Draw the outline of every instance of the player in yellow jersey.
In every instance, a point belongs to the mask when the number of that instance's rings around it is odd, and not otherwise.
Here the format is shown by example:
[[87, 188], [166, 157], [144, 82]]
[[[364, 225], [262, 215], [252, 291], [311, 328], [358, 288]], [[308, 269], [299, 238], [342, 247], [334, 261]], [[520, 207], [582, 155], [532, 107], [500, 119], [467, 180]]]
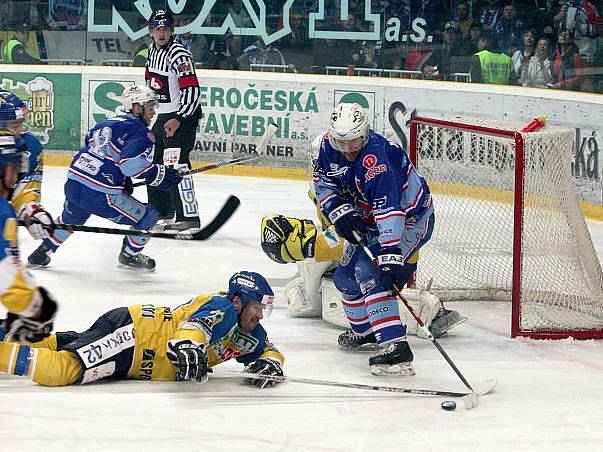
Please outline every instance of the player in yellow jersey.
[[[7, 332], [12, 336], [21, 340], [38, 341], [46, 337], [50, 333], [56, 311], [56, 304], [45, 289], [36, 285], [31, 275], [27, 272], [19, 258], [17, 235], [17, 220], [15, 212], [8, 200], [11, 191], [17, 183], [22, 156], [17, 147], [16, 137], [11, 132], [0, 128], [0, 303], [9, 311], [6, 319], [0, 321], [0, 332]], [[0, 115], [2, 112], [2, 104], [0, 104]]]
[[[105, 378], [205, 382], [212, 367], [233, 358], [246, 366], [244, 371], [259, 375], [282, 376], [283, 356], [269, 340], [266, 332], [259, 322], [264, 317], [270, 315], [274, 294], [265, 278], [254, 272], [240, 271], [230, 278], [227, 292], [199, 296], [173, 309], [147, 304], [116, 308], [104, 314], [84, 333], [59, 332], [39, 343], [33, 344], [12, 342], [9, 335], [0, 343], [0, 372], [18, 375], [26, 375], [39, 384], [50, 386], [88, 383]], [[276, 382], [258, 377], [247, 381], [261, 388], [272, 385]]]

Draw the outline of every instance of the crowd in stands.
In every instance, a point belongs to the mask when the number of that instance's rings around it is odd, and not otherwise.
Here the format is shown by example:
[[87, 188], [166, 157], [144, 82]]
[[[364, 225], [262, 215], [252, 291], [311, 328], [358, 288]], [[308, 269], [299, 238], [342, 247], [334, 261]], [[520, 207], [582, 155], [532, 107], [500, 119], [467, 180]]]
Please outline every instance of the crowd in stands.
[[[341, 69], [346, 74], [468, 81], [480, 83], [520, 85], [531, 87], [602, 92], [603, 85], [603, 22], [598, 11], [602, 0], [372, 0], [372, 11], [382, 15], [382, 40], [310, 39], [309, 34], [309, 13], [318, 11], [318, 0], [294, 0], [289, 16], [292, 32], [268, 45], [255, 36], [183, 34], [178, 37], [191, 51], [196, 62], [204, 69], [277, 70], [287, 72], [326, 73], [328, 67]], [[26, 24], [37, 30], [86, 30], [87, 0], [14, 0], [0, 3], [0, 30], [16, 30]], [[348, 19], [339, 23], [341, 1], [323, 0], [326, 19], [317, 24], [317, 30], [333, 30], [353, 32], [370, 31], [371, 23], [364, 20], [364, 0], [348, 0]], [[238, 26], [251, 26], [251, 20], [240, 6], [240, 0], [221, 1], [212, 18], [217, 27], [229, 13]], [[269, 33], [283, 26], [282, 10], [285, 0], [266, 2]], [[131, 52], [135, 65], [144, 65], [144, 49], [148, 40], [142, 39], [133, 44]], [[412, 41], [417, 35], [416, 17], [422, 19], [418, 26], [424, 33], [424, 39], [419, 42]], [[389, 36], [387, 30], [395, 22], [400, 28], [396, 38]], [[183, 15], [178, 17], [177, 26], [189, 24], [193, 18]]]

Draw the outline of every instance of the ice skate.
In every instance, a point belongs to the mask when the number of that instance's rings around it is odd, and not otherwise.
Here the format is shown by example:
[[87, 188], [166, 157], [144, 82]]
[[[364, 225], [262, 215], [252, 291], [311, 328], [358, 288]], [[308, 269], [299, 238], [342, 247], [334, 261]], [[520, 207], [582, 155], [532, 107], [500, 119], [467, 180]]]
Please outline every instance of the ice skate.
[[171, 225], [175, 223], [173, 216], [172, 217], [160, 218], [152, 229], [153, 232], [163, 232], [167, 226]]
[[442, 306], [434, 318], [431, 323], [430, 330], [434, 337], [438, 338], [444, 336], [450, 330], [456, 326], [468, 320], [457, 311], [447, 309]]
[[369, 358], [369, 364], [370, 370], [373, 375], [392, 375], [409, 376], [416, 375], [412, 366], [413, 354], [406, 340], [405, 339], [390, 343], [383, 351]]
[[196, 230], [200, 229], [200, 219], [194, 219], [192, 220], [187, 220], [175, 222], [170, 224], [166, 224], [163, 230], [166, 232], [182, 232], [190, 230]]
[[122, 249], [119, 255], [118, 260], [118, 268], [132, 270], [145, 271], [150, 272], [155, 271], [156, 264], [155, 260], [146, 255], [140, 253], [133, 255], [127, 253]]
[[51, 257], [50, 257], [52, 253], [46, 243], [42, 242], [38, 248], [28, 256], [28, 259], [27, 259], [29, 266], [36, 267], [47, 267], [51, 261]]
[[347, 331], [340, 334], [338, 338], [338, 346], [340, 350], [350, 351], [373, 350], [379, 348], [375, 337], [373, 333], [363, 337], [357, 335], [352, 331]]

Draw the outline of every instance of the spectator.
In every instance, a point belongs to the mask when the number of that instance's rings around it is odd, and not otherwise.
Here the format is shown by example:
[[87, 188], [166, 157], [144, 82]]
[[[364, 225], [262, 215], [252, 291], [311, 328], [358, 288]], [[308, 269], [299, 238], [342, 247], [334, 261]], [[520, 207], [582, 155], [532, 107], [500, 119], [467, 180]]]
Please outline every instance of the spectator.
[[471, 26], [469, 30], [469, 39], [467, 45], [470, 51], [470, 54], [474, 54], [478, 52], [478, 42], [483, 30], [483, 25], [479, 22], [474, 22]]
[[456, 15], [455, 20], [458, 24], [463, 39], [466, 39], [469, 35], [469, 31], [474, 22], [473, 16], [471, 17], [469, 4], [463, 1], [458, 3], [456, 10]]
[[49, 12], [48, 25], [51, 30], [86, 30], [87, 18], [87, 0], [49, 0]]
[[470, 69], [471, 81], [475, 83], [481, 83], [505, 85], [506, 84], [514, 85], [516, 81], [516, 77], [511, 58], [503, 52], [500, 51], [494, 38], [490, 33], [484, 33], [480, 38], [478, 42], [478, 51], [475, 55]]
[[239, 65], [242, 70], [250, 70], [250, 64], [276, 65], [286, 65], [285, 60], [281, 52], [275, 47], [271, 45], [266, 46], [261, 39], [257, 39], [254, 44], [245, 49], [239, 59]]
[[471, 60], [470, 55], [470, 51], [462, 39], [459, 27], [456, 22], [451, 21], [445, 24], [442, 45], [435, 49], [432, 56], [425, 66], [424, 71], [425, 78], [443, 78], [449, 74], [460, 72], [468, 72]]
[[[415, 44], [407, 55], [404, 62], [403, 70], [412, 71], [421, 71], [424, 77], [430, 79], [438, 78], [439, 73], [436, 66], [430, 66], [427, 72], [426, 63], [431, 59], [433, 52], [426, 40], [415, 43]], [[412, 78], [411, 75], [404, 75], [403, 78]]]
[[212, 40], [209, 47], [209, 54], [204, 64], [204, 68], [211, 69], [234, 70], [238, 70], [238, 61], [235, 55], [233, 55], [227, 40], [220, 36]]
[[18, 27], [13, 36], [6, 44], [3, 54], [3, 59], [6, 64], [45, 64], [45, 63], [29, 54], [26, 46], [30, 37], [30, 31], [28, 31], [26, 23]]
[[583, 59], [588, 63], [592, 64], [594, 58], [595, 46], [595, 37], [601, 35], [603, 23], [595, 6], [587, 0], [566, 0], [564, 4], [562, 5], [558, 14], [554, 16], [554, 23], [557, 29], [561, 31], [566, 30], [572, 35], [574, 43]]
[[530, 59], [535, 53], [536, 48], [535, 43], [536, 43], [534, 30], [528, 30], [523, 33], [522, 38], [523, 44], [522, 48], [518, 49], [512, 56], [513, 65], [518, 79], [522, 79], [522, 72], [527, 69], [530, 62]]
[[553, 65], [553, 76], [555, 80], [550, 88], [579, 91], [584, 80], [583, 72], [586, 65], [585, 62], [581, 57], [576, 46], [573, 43], [571, 35], [569, 31], [561, 31], [558, 36], [557, 47], [555, 58]]
[[498, 4], [500, 0], [486, 0], [486, 3], [480, 10], [477, 17], [479, 22], [483, 25], [483, 31], [492, 31], [496, 23], [501, 16], [502, 11]]
[[520, 38], [523, 25], [522, 21], [518, 19], [515, 6], [511, 3], [508, 3], [504, 6], [502, 14], [495, 24], [494, 32], [500, 49], [508, 55], [512, 56], [520, 45]]
[[[145, 41], [141, 39], [139, 44], [133, 53], [134, 53], [134, 57], [132, 63], [132, 67], [145, 67], [148, 56], [148, 46]], [[134, 45], [137, 43], [133, 43]]]
[[0, 30], [11, 30], [13, 25], [12, 20], [14, 16], [14, 6], [12, 1], [2, 1], [0, 4]]
[[535, 54], [530, 59], [527, 68], [521, 72], [520, 82], [524, 86], [542, 88], [548, 88], [553, 82], [552, 63], [550, 58], [551, 52], [551, 44], [547, 38], [540, 38], [538, 41]]

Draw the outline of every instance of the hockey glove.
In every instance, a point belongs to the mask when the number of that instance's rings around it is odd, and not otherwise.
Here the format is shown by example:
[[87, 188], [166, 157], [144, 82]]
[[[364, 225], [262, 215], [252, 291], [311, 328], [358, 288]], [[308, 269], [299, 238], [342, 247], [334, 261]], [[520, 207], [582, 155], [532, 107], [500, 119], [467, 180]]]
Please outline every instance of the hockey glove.
[[147, 184], [160, 190], [166, 190], [178, 185], [183, 180], [178, 170], [164, 165], [157, 164], [145, 173], [145, 180]]
[[377, 263], [382, 273], [385, 286], [390, 287], [395, 283], [398, 289], [402, 289], [406, 283], [410, 275], [410, 273], [405, 266], [405, 263], [400, 248], [393, 246], [381, 248], [377, 255]]
[[358, 242], [351, 231], [356, 230], [361, 235], [366, 234], [367, 230], [365, 223], [361, 220], [360, 216], [354, 207], [349, 203], [342, 202], [329, 210], [328, 217], [330, 222], [334, 225], [338, 235], [353, 244], [358, 244]]
[[167, 354], [168, 357], [178, 369], [175, 377], [177, 381], [192, 381], [198, 383], [205, 383], [208, 378], [208, 373], [212, 372], [208, 365], [208, 360], [204, 351], [204, 347], [189, 340], [181, 340], [177, 342], [169, 342], [168, 345], [169, 350]]
[[248, 384], [252, 384], [261, 389], [273, 386], [281, 381], [272, 380], [265, 378], [261, 378], [262, 375], [269, 376], [284, 377], [283, 371], [278, 360], [259, 358], [248, 365], [243, 371], [247, 373], [252, 373], [258, 376], [254, 378], [245, 378], [244, 382]]
[[125, 177], [124, 182], [124, 193], [129, 194], [127, 195], [132, 195], [134, 191], [134, 187], [132, 179], [129, 177]]
[[39, 240], [44, 238], [48, 238], [51, 233], [52, 235], [52, 228], [54, 224], [52, 217], [41, 205], [32, 201], [25, 204], [20, 211], [18, 217], [25, 223], [29, 233], [34, 239]]
[[6, 335], [11, 335], [16, 341], [21, 342], [25, 341], [30, 342], [37, 342], [49, 336], [53, 328], [53, 323], [57, 309], [57, 305], [55, 301], [43, 287], [38, 287], [35, 293], [33, 302], [38, 304], [37, 314], [29, 317], [9, 312], [3, 326], [6, 331]]

